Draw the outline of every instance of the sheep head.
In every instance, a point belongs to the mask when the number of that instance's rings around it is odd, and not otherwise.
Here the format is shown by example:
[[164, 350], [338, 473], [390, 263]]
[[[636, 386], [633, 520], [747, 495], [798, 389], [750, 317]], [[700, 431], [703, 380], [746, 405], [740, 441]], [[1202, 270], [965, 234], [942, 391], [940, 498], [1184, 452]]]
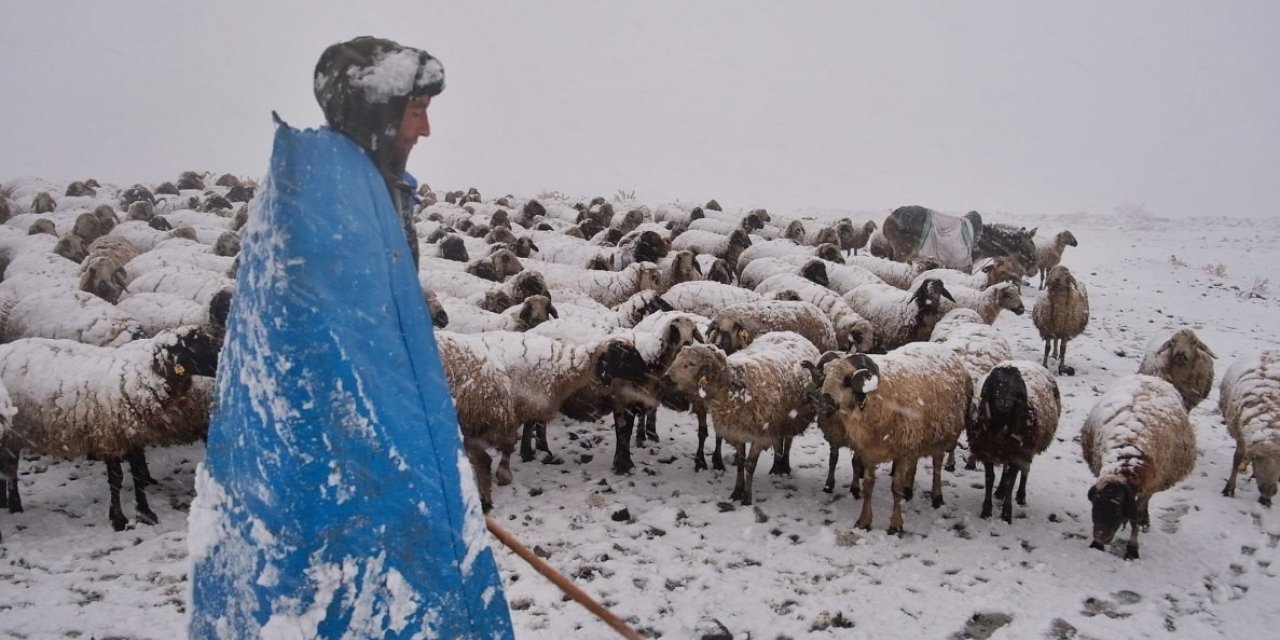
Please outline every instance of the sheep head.
[[838, 347], [853, 352], [866, 352], [874, 347], [875, 335], [875, 329], [871, 322], [859, 316], [852, 319], [845, 318], [835, 327]]
[[79, 289], [97, 296], [110, 303], [115, 304], [127, 287], [127, 274], [123, 266], [117, 265], [105, 256], [97, 256], [88, 260], [82, 267], [82, 274], [78, 285]]
[[1025, 308], [1021, 298], [1019, 286], [1013, 283], [1007, 283], [996, 285], [997, 297], [997, 302], [1000, 308], [1008, 310], [1017, 315], [1024, 315]]
[[77, 263], [81, 263], [85, 258], [87, 254], [84, 241], [77, 235], [70, 234], [61, 238], [55, 245], [53, 249], [54, 253]]
[[954, 302], [954, 298], [939, 279], [929, 278], [921, 283], [912, 294], [911, 301], [917, 308], [919, 314], [934, 312], [938, 310], [941, 298], [945, 298]]
[[172, 381], [195, 376], [215, 376], [217, 367], [219, 352], [222, 346], [222, 334], [207, 327], [190, 325], [157, 336], [157, 362], [163, 367], [161, 374]]
[[520, 304], [521, 308], [518, 314], [518, 319], [522, 331], [538, 326], [551, 318], [559, 318], [558, 312], [547, 296], [541, 295], [535, 295], [527, 298]]
[[828, 417], [839, 410], [855, 412], [861, 411], [870, 395], [877, 389], [879, 380], [879, 370], [877, 365], [867, 354], [853, 354], [840, 359], [831, 361], [826, 368], [826, 373], [822, 384], [820, 400], [818, 408], [821, 415]]
[[827, 227], [820, 230], [815, 238], [816, 244], [831, 244], [838, 247], [840, 246], [841, 240], [837, 231], [831, 227]]
[[1200, 359], [1201, 354], [1210, 358], [1216, 359], [1216, 355], [1198, 337], [1191, 329], [1185, 328], [1179, 330], [1160, 347], [1157, 353], [1165, 356], [1173, 365], [1181, 367], [1185, 366]]
[[1249, 448], [1249, 460], [1253, 468], [1253, 476], [1257, 483], [1260, 495], [1259, 502], [1266, 507], [1270, 507], [1273, 499], [1277, 492], [1277, 486], [1280, 481], [1280, 442], [1270, 441], [1253, 443]]
[[726, 260], [717, 258], [707, 270], [705, 277], [706, 280], [723, 284], [733, 284], [734, 280], [733, 270]]
[[802, 222], [798, 220], [791, 220], [783, 230], [782, 237], [797, 243], [802, 243], [805, 237], [805, 230]]
[[638, 262], [628, 266], [629, 269], [634, 269], [636, 273], [637, 291], [646, 290], [658, 290], [661, 285], [661, 272], [657, 265], [651, 262]]
[[449, 321], [447, 312], [434, 292], [424, 289], [424, 296], [425, 300], [433, 326], [437, 328], [443, 328], [447, 327]]
[[664, 370], [670, 365], [683, 347], [697, 343], [705, 343], [705, 339], [697, 327], [694, 321], [687, 317], [677, 316], [667, 322], [662, 334], [661, 345], [656, 364], [658, 370]]
[[815, 257], [824, 260], [840, 264], [846, 264], [841, 250], [839, 246], [833, 243], [823, 243], [818, 245], [815, 251]]
[[746, 347], [757, 337], [755, 333], [742, 323], [737, 314], [730, 311], [722, 311], [713, 317], [705, 338], [712, 344], [723, 350], [726, 354], [732, 354]]
[[57, 236], [56, 226], [54, 225], [53, 221], [46, 218], [40, 218], [32, 222], [28, 229], [28, 235], [35, 235], [43, 233], [51, 235]]
[[1122, 477], [1106, 477], [1098, 480], [1089, 490], [1087, 496], [1092, 505], [1093, 541], [1091, 548], [1102, 550], [1110, 543], [1121, 526], [1127, 523], [1135, 527], [1138, 515], [1136, 501], [1136, 490]]
[[688, 393], [695, 393], [700, 397], [705, 397], [710, 390], [720, 386], [724, 379], [728, 364], [726, 354], [718, 348], [707, 344], [694, 344], [682, 348], [666, 370], [665, 377], [669, 379], [676, 389]]
[[829, 282], [828, 273], [824, 263], [821, 260], [815, 259], [807, 262], [800, 270], [800, 275], [806, 279], [820, 286], [825, 287], [829, 286]]
[[1054, 292], [1070, 290], [1075, 288], [1076, 284], [1076, 280], [1070, 270], [1065, 265], [1056, 265], [1047, 272], [1045, 287], [1050, 293]]
[[[485, 237], [484, 241], [488, 243], [502, 243], [512, 245], [517, 244], [517, 239], [513, 232], [507, 226], [494, 226]], [[528, 255], [520, 256], [521, 257], [528, 257]]]
[[543, 295], [550, 298], [551, 294], [543, 275], [537, 271], [525, 270], [515, 275], [509, 283], [511, 290], [515, 292], [517, 298], [511, 303], [513, 304], [534, 295]]
[[1020, 282], [1022, 274], [1021, 267], [1013, 260], [1006, 256], [998, 256], [980, 268], [980, 272], [986, 274], [986, 287], [993, 286], [1003, 282]]
[[1078, 246], [1077, 238], [1068, 230], [1065, 230], [1058, 233], [1055, 237], [1055, 242], [1059, 248], [1070, 246], [1074, 247]]
[[637, 262], [656, 262], [669, 254], [670, 248], [666, 240], [655, 231], [648, 230], [643, 232], [636, 238], [633, 260]]

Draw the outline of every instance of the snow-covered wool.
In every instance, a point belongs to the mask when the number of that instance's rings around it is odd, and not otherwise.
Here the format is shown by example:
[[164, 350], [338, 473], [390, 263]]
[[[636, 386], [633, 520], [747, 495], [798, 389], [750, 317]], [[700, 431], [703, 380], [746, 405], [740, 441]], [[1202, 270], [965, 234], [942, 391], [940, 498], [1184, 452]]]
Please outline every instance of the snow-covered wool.
[[118, 346], [142, 336], [143, 332], [139, 323], [131, 315], [99, 297], [84, 291], [55, 288], [32, 293], [20, 299], [5, 313], [0, 315], [0, 343], [26, 338], [42, 338], [71, 340], [95, 346]]
[[1064, 230], [1051, 237], [1034, 239], [1036, 263], [1037, 269], [1041, 278], [1039, 288], [1044, 288], [1048, 270], [1060, 263], [1066, 246], [1078, 246], [1078, 241], [1070, 231]]
[[[109, 517], [115, 530], [122, 530], [127, 524], [119, 505], [120, 462], [147, 446], [163, 446], [192, 442], [207, 432], [213, 380], [221, 338], [203, 327], [186, 327], [117, 347], [98, 347], [67, 340], [31, 338], [0, 345], [0, 376], [18, 410], [11, 427], [0, 435], [0, 449], [15, 456], [21, 450], [67, 458], [89, 457], [107, 460], [112, 495]], [[135, 493], [139, 520], [154, 522], [156, 517], [150, 510], [135, 469]], [[16, 486], [10, 486], [10, 496], [16, 495]], [[195, 382], [198, 376], [209, 377], [203, 382]]]
[[840, 264], [846, 263], [838, 247], [833, 247], [819, 255], [819, 247], [801, 244], [788, 239], [777, 239], [753, 242], [751, 246], [743, 250], [736, 263], [736, 271], [739, 275], [749, 268], [750, 264], [755, 260], [763, 258], [772, 258], [781, 259], [796, 256], [801, 256], [805, 258], [812, 258], [816, 257]]
[[974, 384], [961, 359], [948, 348], [935, 343], [912, 343], [883, 355], [856, 354], [827, 363], [818, 412], [823, 416], [838, 415], [864, 467], [861, 511], [856, 526], [865, 530], [871, 527], [876, 465], [890, 461], [894, 463], [892, 490], [894, 503], [889, 532], [899, 532], [904, 528], [900, 501], [913, 479], [918, 459], [925, 456], [933, 457], [932, 501], [935, 508], [943, 504], [941, 474], [945, 453], [952, 449], [963, 430], [974, 391]]
[[699, 254], [694, 257], [701, 270], [704, 279], [708, 281], [724, 284], [733, 284], [737, 281], [735, 273], [727, 261], [709, 254]]
[[1015, 497], [1014, 486], [1017, 482], [1016, 500], [1019, 505], [1026, 506], [1026, 481], [1033, 458], [1047, 449], [1053, 441], [1061, 410], [1061, 399], [1056, 380], [1044, 367], [1028, 361], [1007, 360], [997, 364], [977, 380], [978, 391], [966, 433], [972, 457], [984, 465], [985, 489], [981, 517], [988, 518], [992, 515], [992, 496], [996, 465], [1003, 465], [998, 494], [1003, 499], [1001, 519], [1012, 524], [1012, 504]]
[[770, 276], [756, 286], [755, 291], [761, 294], [771, 294], [776, 295], [787, 291], [794, 292], [799, 299], [816, 305], [831, 321], [836, 331], [838, 349], [864, 351], [871, 349], [875, 343], [878, 330], [874, 323], [865, 318], [854, 309], [839, 295], [827, 288], [795, 275], [783, 273]]
[[676, 251], [683, 250], [690, 250], [702, 254], [710, 254], [725, 260], [736, 273], [738, 269], [738, 261], [741, 253], [753, 244], [748, 235], [743, 229], [735, 229], [730, 235], [724, 235], [709, 231], [697, 230], [685, 231], [671, 240], [671, 249]]
[[213, 297], [209, 304], [203, 305], [193, 300], [170, 293], [151, 292], [134, 295], [120, 301], [115, 307], [136, 321], [142, 337], [152, 337], [163, 331], [175, 329], [187, 325], [214, 324], [222, 326], [213, 319], [217, 317], [215, 309], [222, 308], [223, 320], [232, 295], [229, 290]]
[[1214, 377], [1214, 360], [1216, 356], [1210, 348], [1201, 341], [1192, 329], [1183, 327], [1168, 337], [1157, 335], [1148, 341], [1137, 373], [1159, 377], [1173, 384], [1182, 397], [1184, 406], [1189, 412], [1209, 395]]
[[939, 280], [928, 280], [913, 291], [903, 291], [892, 286], [871, 284], [863, 285], [844, 295], [843, 299], [851, 309], [867, 319], [875, 329], [874, 349], [888, 351], [910, 342], [928, 340], [936, 323], [942, 314], [940, 300], [951, 297], [949, 291]]
[[439, 331], [436, 336], [442, 364], [454, 403], [466, 451], [472, 465], [481, 498], [482, 509], [487, 513], [493, 507], [492, 484], [495, 475], [488, 449], [497, 448], [501, 456], [496, 472], [498, 486], [508, 486], [513, 478], [510, 463], [510, 457], [519, 438], [521, 421], [515, 409], [511, 380], [502, 364], [489, 357], [475, 342], [450, 331]]
[[541, 261], [584, 268], [597, 259], [602, 259], [611, 265], [617, 249], [598, 245], [554, 231], [533, 231], [530, 237], [539, 247], [537, 259]]
[[1196, 456], [1196, 436], [1178, 392], [1170, 383], [1152, 376], [1134, 374], [1119, 379], [1093, 406], [1081, 430], [1080, 441], [1084, 458], [1097, 480], [1087, 493], [1092, 504], [1093, 540], [1091, 548], [1104, 550], [1125, 523], [1131, 528], [1131, 535], [1126, 547], [1125, 559], [1139, 559], [1138, 533], [1149, 526], [1148, 504], [1154, 494], [1169, 488], [1188, 475], [1194, 468]]
[[1017, 263], [1007, 256], [1001, 256], [993, 259], [989, 259], [979, 267], [976, 263], [974, 271], [971, 275], [955, 269], [944, 268], [927, 270], [915, 277], [912, 283], [912, 289], [925, 279], [933, 278], [941, 280], [945, 283], [963, 285], [973, 289], [981, 290], [1005, 282], [1021, 282], [1021, 271]]
[[190, 268], [202, 270], [222, 275], [227, 274], [234, 262], [234, 257], [219, 256], [212, 253], [209, 246], [187, 239], [172, 238], [164, 240], [148, 251], [137, 256], [124, 264], [128, 282], [132, 283], [143, 275], [159, 269], [170, 267], [178, 269]]
[[491, 282], [504, 282], [508, 277], [523, 271], [524, 265], [516, 254], [508, 249], [501, 249], [468, 262], [464, 262], [442, 257], [430, 257], [424, 256], [420, 258], [419, 270], [427, 272], [444, 271], [462, 271]]
[[[984, 323], [950, 323], [945, 334], [939, 334], [936, 326], [930, 341], [941, 344], [950, 349], [960, 357], [970, 375], [976, 382], [996, 365], [1013, 358], [1013, 350], [1008, 340], [996, 328]], [[979, 391], [981, 387], [975, 387], [975, 392]]]
[[471, 334], [489, 331], [512, 331], [523, 332], [540, 325], [549, 319], [559, 317], [558, 311], [547, 296], [535, 295], [527, 298], [520, 303], [498, 313], [482, 309], [462, 299], [448, 298], [440, 302], [448, 318], [450, 330], [458, 333]]
[[745, 216], [737, 220], [726, 219], [718, 217], [706, 217], [689, 222], [687, 230], [691, 231], [698, 230], [711, 232], [723, 236], [727, 236], [735, 230], [740, 229], [750, 233], [759, 219]]
[[673, 223], [685, 228], [694, 220], [706, 217], [705, 210], [701, 207], [695, 207], [687, 208], [682, 205], [669, 203], [657, 206], [653, 211], [653, 218], [655, 222], [664, 223]]
[[779, 273], [788, 273], [800, 276], [823, 287], [827, 287], [829, 283], [826, 261], [812, 257], [799, 264], [787, 260], [775, 258], [760, 258], [753, 261], [739, 273], [738, 284], [743, 287], [752, 289], [766, 278]]
[[1269, 507], [1277, 491], [1277, 483], [1280, 479], [1280, 350], [1267, 350], [1257, 353], [1244, 355], [1233, 362], [1224, 375], [1220, 387], [1219, 406], [1230, 433], [1236, 443], [1231, 473], [1223, 491], [1223, 496], [1234, 496], [1238, 472], [1246, 465], [1252, 465], [1254, 478], [1258, 486], [1260, 503]]
[[864, 256], [850, 256], [846, 258], [845, 263], [862, 267], [877, 275], [886, 283], [900, 289], [907, 290], [912, 289], [912, 284], [916, 277], [929, 270], [943, 267], [937, 260], [930, 258], [923, 258], [909, 262], [898, 262], [880, 257]]
[[1008, 310], [1017, 315], [1023, 315], [1025, 308], [1021, 298], [1019, 285], [1009, 282], [1005, 282], [982, 289], [976, 289], [960, 284], [950, 283], [945, 286], [951, 295], [951, 300], [941, 300], [939, 306], [941, 312], [945, 313], [955, 308], [968, 308], [976, 310], [986, 324], [993, 324], [1002, 310]]
[[671, 250], [669, 238], [669, 233], [665, 234], [652, 230], [644, 230], [624, 235], [617, 243], [617, 247], [612, 256], [611, 268], [616, 269], [621, 269], [635, 262], [651, 262], [658, 263], [669, 255]]
[[77, 263], [81, 263], [87, 254], [86, 243], [81, 237], [75, 234], [69, 234], [59, 239], [53, 248], [53, 253]]
[[78, 277], [79, 265], [75, 262], [52, 252], [36, 251], [20, 251], [11, 258], [4, 272], [4, 280], [23, 275], [42, 275], [73, 280]]
[[222, 274], [188, 266], [165, 266], [144, 273], [130, 282], [127, 290], [121, 295], [122, 299], [139, 293], [150, 292], [163, 292], [176, 294], [206, 305], [221, 291], [234, 289], [234, 281]]
[[586, 296], [561, 289], [553, 289], [552, 294], [557, 301], [558, 317], [544, 322], [529, 330], [539, 335], [580, 342], [602, 338], [621, 329], [632, 328], [652, 314], [671, 310], [671, 306], [655, 291], [647, 290], [636, 293], [625, 301], [613, 307], [607, 307]]
[[785, 331], [793, 332], [807, 339], [821, 352], [835, 350], [837, 346], [835, 329], [828, 317], [814, 304], [803, 301], [764, 300], [755, 302], [731, 305], [717, 312], [710, 320], [710, 327], [707, 333], [707, 340], [731, 355], [747, 346], [759, 336], [772, 332]]
[[548, 286], [569, 289], [582, 292], [603, 305], [611, 307], [621, 303], [641, 290], [657, 290], [661, 277], [658, 267], [652, 262], [643, 262], [633, 263], [620, 271], [601, 271], [584, 269], [567, 265], [537, 262], [529, 260], [528, 265], [542, 274]]
[[952, 330], [961, 325], [970, 323], [979, 324], [985, 324], [981, 316], [974, 310], [962, 307], [950, 310], [942, 316], [935, 325], [929, 341], [938, 342], [944, 340]]
[[1038, 298], [1032, 310], [1032, 320], [1045, 344], [1042, 366], [1048, 367], [1048, 362], [1051, 355], [1058, 360], [1057, 374], [1074, 375], [1075, 369], [1065, 364], [1066, 344], [1083, 332], [1089, 321], [1089, 306], [1087, 288], [1062, 264], [1049, 269], [1047, 291]]
[[151, 226], [154, 220], [161, 219], [157, 217], [147, 221], [133, 219], [123, 222], [112, 230], [112, 234], [124, 237], [131, 242], [140, 253], [152, 250], [156, 245], [170, 237], [169, 233], [155, 228]]
[[235, 231], [224, 231], [218, 237], [211, 248], [213, 255], [233, 258], [239, 254], [241, 244], [240, 237]]
[[691, 345], [681, 350], [667, 370], [667, 375], [677, 389], [704, 399], [718, 438], [722, 437], [738, 450], [736, 484], [730, 498], [748, 506], [753, 502], [752, 479], [762, 449], [775, 447], [775, 456], [780, 455], [784, 439], [796, 436], [803, 432], [814, 419], [814, 409], [804, 393], [812, 378], [800, 363], [817, 359], [820, 353], [807, 339], [790, 332], [777, 332], [762, 335], [746, 348], [730, 356], [711, 345]]

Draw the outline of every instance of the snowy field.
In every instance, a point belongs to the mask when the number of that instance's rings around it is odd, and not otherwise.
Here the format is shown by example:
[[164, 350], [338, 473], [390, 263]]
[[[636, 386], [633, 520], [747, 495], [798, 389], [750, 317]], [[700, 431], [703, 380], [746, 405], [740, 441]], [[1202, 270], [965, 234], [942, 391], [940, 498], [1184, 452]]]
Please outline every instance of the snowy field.
[[[1031, 468], [1027, 507], [1016, 507], [1013, 525], [977, 517], [982, 501], [982, 471], [944, 473], [946, 505], [934, 510], [925, 496], [929, 463], [922, 462], [916, 499], [905, 509], [906, 535], [886, 535], [890, 498], [886, 481], [876, 486], [874, 531], [853, 528], [859, 504], [846, 492], [851, 476], [845, 453], [834, 494], [822, 493], [828, 447], [815, 427], [796, 440], [792, 477], [769, 477], [765, 459], [755, 480], [755, 506], [731, 504], [732, 472], [694, 472], [695, 424], [692, 415], [660, 412], [661, 442], [632, 452], [637, 469], [625, 477], [610, 472], [614, 437], [610, 426], [557, 421], [548, 426], [552, 448], [567, 461], [559, 465], [515, 462], [515, 483], [495, 489], [493, 515], [529, 546], [649, 637], [696, 638], [716, 631], [733, 638], [1165, 638], [1264, 638], [1280, 624], [1276, 600], [1280, 513], [1258, 505], [1256, 486], [1243, 474], [1235, 499], [1220, 496], [1234, 449], [1217, 408], [1217, 389], [1191, 414], [1198, 440], [1197, 468], [1187, 480], [1151, 500], [1151, 530], [1141, 536], [1142, 560], [1123, 561], [1123, 542], [1108, 552], [1090, 551], [1089, 474], [1077, 437], [1089, 408], [1116, 378], [1135, 371], [1148, 338], [1190, 325], [1217, 354], [1217, 379], [1238, 354], [1280, 346], [1280, 234], [1271, 221], [1222, 218], [1171, 220], [1142, 216], [1025, 216], [985, 214], [988, 220], [1038, 226], [1043, 234], [1069, 228], [1080, 241], [1063, 260], [1089, 288], [1093, 315], [1087, 331], [1069, 345], [1068, 358], [1078, 374], [1059, 378], [1064, 407], [1056, 442]], [[106, 518], [107, 490], [102, 463], [26, 457], [20, 479], [26, 512], [0, 515], [0, 638], [175, 638], [184, 636], [187, 595], [186, 515], [202, 450], [199, 445], [150, 452], [151, 470], [161, 484], [149, 490], [160, 524], [114, 532]], [[496, 549], [519, 638], [609, 638], [610, 631], [504, 548]], [[995, 322], [1021, 358], [1039, 361], [1043, 348], [1029, 317], [1005, 313]], [[852, 213], [853, 220], [882, 219], [884, 214]], [[1028, 310], [1039, 292], [1023, 289]], [[125, 512], [132, 514], [126, 479]]]

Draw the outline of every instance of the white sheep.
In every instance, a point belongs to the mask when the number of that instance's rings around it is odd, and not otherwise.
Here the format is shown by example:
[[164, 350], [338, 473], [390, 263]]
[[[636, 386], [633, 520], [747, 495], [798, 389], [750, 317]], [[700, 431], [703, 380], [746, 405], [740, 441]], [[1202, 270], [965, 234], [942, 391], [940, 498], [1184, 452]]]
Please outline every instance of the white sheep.
[[911, 288], [914, 288], [925, 279], [934, 278], [941, 280], [947, 284], [959, 284], [973, 289], [980, 290], [1005, 282], [1021, 283], [1022, 274], [1021, 268], [1013, 259], [1007, 256], [1000, 256], [995, 258], [983, 260], [981, 264], [975, 264], [973, 273], [967, 273], [954, 269], [944, 268], [927, 270], [916, 276], [912, 282]]
[[1210, 394], [1214, 377], [1214, 360], [1217, 356], [1198, 337], [1191, 328], [1182, 328], [1168, 338], [1158, 335], [1149, 340], [1137, 372], [1162, 378], [1174, 385], [1182, 397], [1184, 406], [1189, 412]]
[[[159, 243], [152, 249], [135, 257], [124, 264], [127, 281], [132, 282], [146, 273], [167, 267], [199, 269], [219, 274], [227, 274], [236, 260], [232, 257], [224, 257], [213, 254], [208, 246], [189, 240], [173, 238]], [[120, 238], [119, 245], [113, 243], [109, 245], [114, 253], [116, 247], [122, 247], [128, 239]]]
[[1280, 350], [1267, 350], [1258, 353], [1245, 355], [1233, 362], [1224, 375], [1220, 387], [1219, 406], [1230, 433], [1236, 443], [1231, 473], [1223, 490], [1223, 496], [1234, 496], [1238, 472], [1250, 464], [1259, 489], [1259, 503], [1269, 507], [1277, 490], [1277, 483], [1280, 478]]
[[657, 292], [665, 292], [673, 286], [680, 283], [698, 281], [704, 279], [702, 268], [695, 253], [687, 250], [682, 250], [671, 254], [661, 259], [656, 263], [660, 271], [661, 276]]
[[191, 267], [168, 266], [159, 268], [145, 273], [130, 282], [128, 288], [122, 295], [122, 299], [141, 293], [150, 292], [159, 292], [170, 293], [191, 299], [203, 305], [208, 305], [212, 298], [220, 292], [234, 289], [234, 280], [219, 273]]
[[845, 263], [844, 259], [838, 246], [833, 245], [816, 247], [802, 244], [788, 239], [776, 239], [758, 242], [753, 242], [751, 246], [743, 250], [736, 260], [736, 272], [740, 274], [749, 267], [751, 263], [758, 259], [765, 258], [786, 258], [795, 257], [812, 258], [816, 257], [839, 264]]
[[671, 251], [690, 250], [700, 254], [710, 254], [725, 260], [734, 271], [738, 271], [738, 261], [741, 253], [752, 245], [749, 235], [743, 229], [736, 229], [728, 236], [709, 231], [687, 231], [671, 239]]
[[1048, 270], [1060, 263], [1066, 246], [1078, 246], [1077, 240], [1070, 231], [1064, 230], [1051, 237], [1041, 237], [1033, 238], [1035, 249], [1036, 266], [1041, 278], [1039, 288], [1044, 289]]
[[850, 256], [845, 259], [845, 263], [862, 267], [877, 275], [888, 284], [903, 290], [911, 289], [916, 277], [928, 270], [941, 268], [943, 266], [933, 258], [924, 258], [909, 262], [899, 262], [873, 256]]
[[[134, 481], [138, 521], [153, 524], [158, 520], [146, 502], [140, 458], [143, 447], [193, 442], [206, 432], [220, 339], [203, 327], [186, 327], [117, 347], [98, 347], [67, 340], [31, 338], [0, 345], [0, 379], [7, 388], [17, 411], [11, 427], [0, 435], [0, 450], [15, 454], [22, 450], [68, 458], [89, 457], [106, 460], [111, 494], [109, 518], [117, 532], [128, 524], [120, 508], [121, 461], [130, 460]], [[9, 509], [15, 510], [16, 485], [10, 487]], [[0, 471], [0, 477], [12, 477], [5, 471]]]
[[720, 309], [732, 304], [762, 300], [765, 296], [754, 291], [733, 285], [709, 281], [695, 281], [676, 284], [662, 294], [662, 298], [675, 310], [689, 312], [709, 318]]
[[548, 286], [576, 290], [584, 293], [603, 305], [611, 307], [621, 303], [640, 291], [658, 289], [661, 278], [658, 266], [650, 262], [641, 262], [633, 263], [620, 271], [600, 271], [550, 263], [542, 263], [530, 260], [528, 264], [530, 269], [534, 269], [542, 274]]
[[960, 284], [950, 283], [945, 286], [951, 295], [949, 300], [939, 301], [939, 309], [944, 314], [956, 308], [969, 308], [975, 310], [987, 325], [994, 323], [1001, 311], [1008, 310], [1017, 315], [1024, 315], [1025, 309], [1021, 297], [1019, 284], [1005, 282], [990, 286], [984, 289], [976, 289]]
[[996, 464], [1004, 465], [997, 493], [1003, 500], [1001, 518], [1011, 524], [1015, 482], [1017, 483], [1016, 500], [1019, 505], [1025, 506], [1027, 477], [1033, 458], [1047, 449], [1053, 441], [1061, 411], [1060, 393], [1055, 379], [1044, 367], [1028, 361], [1006, 360], [993, 366], [978, 380], [972, 415], [966, 429], [971, 454], [976, 461], [983, 463], [985, 474], [985, 494], [980, 517], [989, 518], [993, 512], [992, 496]]
[[943, 341], [951, 331], [957, 327], [966, 324], [986, 324], [981, 316], [974, 310], [962, 307], [950, 310], [942, 316], [935, 325], [929, 340], [935, 342]]
[[0, 315], [0, 342], [10, 342], [24, 338], [43, 338], [72, 340], [93, 346], [118, 346], [140, 337], [143, 333], [140, 324], [131, 315], [100, 298], [84, 291], [55, 288], [33, 293], [18, 300], [7, 313]]
[[1042, 366], [1048, 367], [1048, 361], [1051, 355], [1058, 360], [1057, 372], [1061, 374], [1074, 375], [1075, 369], [1065, 364], [1066, 344], [1082, 333], [1088, 324], [1090, 314], [1087, 289], [1083, 282], [1077, 280], [1067, 267], [1058, 265], [1049, 269], [1047, 291], [1038, 298], [1032, 310], [1032, 320], [1045, 344]]
[[791, 331], [807, 339], [821, 352], [837, 349], [835, 329], [828, 317], [814, 304], [802, 301], [763, 300], [756, 302], [735, 304], [722, 309], [710, 318], [710, 325], [706, 337], [708, 341], [730, 354], [744, 348], [761, 335], [779, 331]]
[[667, 376], [679, 391], [702, 398], [708, 408], [715, 431], [738, 450], [736, 483], [730, 498], [748, 506], [753, 503], [752, 480], [761, 449], [774, 447], [776, 456], [785, 438], [797, 436], [813, 421], [814, 411], [804, 392], [812, 378], [800, 363], [818, 358], [819, 353], [807, 339], [790, 332], [776, 332], [760, 336], [748, 347], [730, 356], [714, 346], [693, 344], [681, 350], [667, 370]]
[[904, 291], [888, 285], [863, 285], [844, 295], [843, 299], [851, 309], [866, 319], [875, 327], [874, 348], [883, 351], [888, 351], [910, 342], [927, 340], [941, 315], [940, 301], [944, 298], [950, 299], [950, 292], [940, 281], [928, 280], [914, 291]]
[[755, 289], [758, 293], [777, 295], [787, 292], [793, 292], [798, 299], [812, 303], [824, 312], [831, 321], [836, 330], [838, 347], [843, 350], [855, 349], [859, 351], [865, 351], [871, 348], [875, 343], [878, 330], [873, 323], [853, 309], [843, 298], [827, 288], [792, 274], [775, 274], [761, 282]]
[[1104, 550], [1121, 527], [1127, 523], [1131, 531], [1125, 554], [1125, 560], [1139, 558], [1138, 533], [1149, 526], [1148, 503], [1154, 494], [1169, 488], [1188, 475], [1194, 468], [1196, 456], [1196, 437], [1178, 391], [1169, 383], [1157, 377], [1134, 374], [1119, 379], [1093, 406], [1081, 430], [1080, 443], [1085, 460], [1097, 480], [1087, 493], [1092, 506], [1093, 538], [1091, 548]]
[[743, 287], [753, 289], [768, 277], [781, 273], [787, 273], [800, 276], [820, 286], [828, 287], [829, 283], [826, 261], [811, 257], [805, 262], [797, 264], [789, 260], [774, 258], [760, 258], [753, 261], [739, 273], [738, 284]]
[[453, 298], [446, 298], [440, 301], [443, 309], [449, 320], [448, 326], [451, 331], [467, 334], [480, 333], [488, 331], [509, 331], [522, 332], [541, 325], [551, 318], [559, 318], [559, 312], [547, 296], [533, 295], [503, 311], [497, 313], [480, 308], [463, 299]]
[[903, 530], [901, 502], [913, 479], [918, 459], [927, 455], [933, 458], [932, 502], [935, 509], [943, 504], [941, 473], [946, 452], [952, 449], [964, 429], [975, 386], [960, 358], [946, 347], [932, 343], [912, 343], [882, 355], [857, 354], [827, 363], [819, 403], [819, 418], [838, 414], [864, 467], [861, 512], [855, 526], [866, 530], [871, 527], [876, 465], [893, 461], [893, 507], [889, 531], [894, 534]]

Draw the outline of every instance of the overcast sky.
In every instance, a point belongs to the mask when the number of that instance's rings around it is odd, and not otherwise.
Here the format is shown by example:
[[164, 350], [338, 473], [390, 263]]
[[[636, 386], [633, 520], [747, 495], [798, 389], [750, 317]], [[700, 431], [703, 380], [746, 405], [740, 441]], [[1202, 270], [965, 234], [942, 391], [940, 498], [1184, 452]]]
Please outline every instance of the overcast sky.
[[952, 211], [1040, 213], [1107, 212], [1140, 204], [1155, 215], [1280, 215], [1280, 1], [1011, 2], [550, 2], [177, 2], [3, 1], [0, 43], [0, 181], [26, 177], [156, 183], [188, 169], [261, 176], [270, 153], [272, 109], [296, 127], [323, 124], [310, 84], [315, 61], [325, 45], [359, 35], [378, 35], [428, 50], [445, 64], [448, 88], [430, 107], [433, 136], [419, 144], [408, 168], [438, 190], [477, 186], [485, 196], [544, 192], [612, 196], [621, 188], [647, 200], [721, 201], [727, 207], [835, 207], [876, 210], [914, 203]]

